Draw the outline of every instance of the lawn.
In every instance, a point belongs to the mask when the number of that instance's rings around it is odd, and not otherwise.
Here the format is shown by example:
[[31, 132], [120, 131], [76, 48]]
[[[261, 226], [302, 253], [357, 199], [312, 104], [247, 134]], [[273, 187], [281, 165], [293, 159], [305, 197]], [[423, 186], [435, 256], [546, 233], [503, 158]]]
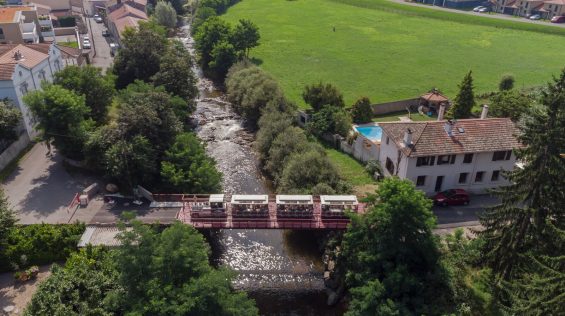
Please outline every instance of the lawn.
[[452, 98], [456, 94], [458, 84], [468, 70], [473, 70], [477, 93], [495, 90], [500, 77], [504, 74], [514, 74], [518, 88], [545, 83], [564, 66], [563, 53], [565, 49], [565, 28], [561, 28], [443, 12], [421, 7], [412, 7], [381, 0], [245, 0], [230, 8], [223, 17], [233, 23], [242, 18], [253, 20], [259, 27], [262, 38], [260, 46], [251, 51], [251, 57], [266, 70], [277, 78], [290, 99], [305, 107], [300, 95], [304, 85], [321, 81], [330, 82], [338, 86], [344, 94], [347, 104], [352, 104], [359, 96], [367, 96], [375, 103], [411, 98], [436, 87]]
[[329, 147], [326, 147], [326, 152], [329, 158], [337, 168], [341, 177], [353, 186], [355, 193], [362, 194], [369, 192], [373, 192], [376, 187], [376, 183], [365, 170], [364, 166], [359, 162], [349, 155], [345, 153]]
[[59, 42], [56, 44], [63, 46], [65, 46], [73, 48], [79, 48], [78, 46], [78, 42], [76, 41], [71, 41], [67, 42]]
[[[387, 122], [400, 121], [399, 117], [404, 116], [408, 117], [408, 113], [406, 111], [402, 111], [400, 112], [394, 112], [383, 115], [377, 115], [371, 120], [374, 122]], [[437, 120], [437, 116], [427, 117], [429, 116], [418, 114], [420, 113], [412, 113], [410, 117], [411, 121], [430, 121]]]

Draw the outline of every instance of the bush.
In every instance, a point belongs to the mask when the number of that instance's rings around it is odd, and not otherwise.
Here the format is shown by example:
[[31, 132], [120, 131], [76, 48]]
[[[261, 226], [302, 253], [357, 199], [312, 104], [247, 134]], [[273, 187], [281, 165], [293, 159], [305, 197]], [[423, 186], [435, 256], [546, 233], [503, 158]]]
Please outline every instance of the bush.
[[370, 101], [366, 96], [357, 100], [351, 109], [351, 114], [352, 118], [355, 123], [366, 123], [371, 122], [373, 116], [373, 112]]
[[336, 87], [331, 84], [325, 84], [321, 83], [306, 86], [302, 96], [305, 102], [311, 106], [315, 111], [321, 110], [324, 106], [329, 105], [342, 108], [345, 106], [342, 93]]
[[[35, 224], [24, 226], [16, 226], [10, 232], [7, 239], [7, 246], [2, 252], [1, 257], [5, 258], [4, 262], [0, 262], [0, 271], [7, 271], [16, 268], [16, 270], [22, 269], [30, 265], [42, 265], [64, 260], [73, 252], [77, 249], [77, 244], [85, 229], [85, 224], [62, 224], [58, 225], [42, 224]], [[10, 268], [10, 264], [15, 266]]]

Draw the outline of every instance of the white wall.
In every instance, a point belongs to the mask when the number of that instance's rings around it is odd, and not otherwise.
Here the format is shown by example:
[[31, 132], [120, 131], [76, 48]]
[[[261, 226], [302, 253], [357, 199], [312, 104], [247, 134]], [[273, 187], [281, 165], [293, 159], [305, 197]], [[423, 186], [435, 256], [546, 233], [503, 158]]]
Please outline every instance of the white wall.
[[[363, 162], [366, 162], [370, 160], [378, 160], [380, 153], [380, 149], [378, 144], [371, 141], [362, 135], [360, 133], [352, 145], [352, 153], [354, 157]], [[370, 147], [365, 146], [365, 144], [370, 144]]]
[[[484, 193], [487, 189], [505, 185], [509, 183], [500, 172], [498, 181], [492, 182], [491, 178], [493, 171], [502, 170], [510, 171], [514, 168], [516, 160], [514, 153], [512, 153], [509, 160], [492, 161], [493, 152], [474, 153], [472, 162], [467, 164], [463, 162], [464, 158], [464, 154], [456, 155], [454, 164], [447, 164], [437, 165], [438, 155], [435, 156], [435, 161], [433, 166], [416, 166], [417, 161], [417, 157], [409, 157], [402, 156], [398, 173], [397, 175], [401, 178], [410, 180], [416, 184], [418, 176], [426, 176], [425, 185], [416, 187], [429, 195], [435, 194], [435, 187], [437, 176], [444, 176], [441, 190], [456, 188], [462, 188], [472, 193], [479, 194]], [[379, 159], [386, 176], [392, 175], [386, 170], [386, 157], [390, 158], [395, 166], [395, 173], [397, 168], [398, 150], [396, 144], [391, 140], [386, 144], [387, 135], [383, 132], [380, 149], [380, 157]], [[484, 172], [482, 182], [474, 182], [476, 173], [481, 171]], [[460, 173], [468, 173], [467, 178], [467, 182], [463, 184], [459, 183]]]

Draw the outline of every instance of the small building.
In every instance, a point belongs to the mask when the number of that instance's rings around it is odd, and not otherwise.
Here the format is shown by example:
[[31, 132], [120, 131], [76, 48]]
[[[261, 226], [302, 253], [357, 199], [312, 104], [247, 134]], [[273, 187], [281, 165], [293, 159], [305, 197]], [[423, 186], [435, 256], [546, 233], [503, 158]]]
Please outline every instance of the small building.
[[122, 1], [118, 0], [115, 5], [110, 5], [111, 2], [107, 4], [107, 23], [109, 31], [121, 46], [121, 41], [124, 31], [128, 28], [132, 28], [136, 29], [139, 25], [139, 21], [147, 21], [148, 17], [146, 13], [146, 1], [136, 0], [132, 0]]
[[34, 5], [23, 5], [19, 6], [0, 6], [0, 44], [37, 43], [42, 42], [44, 37], [54, 35], [52, 22], [47, 10], [43, 14], [38, 12], [38, 8]]
[[409, 122], [379, 123], [382, 130], [382, 135], [379, 160], [386, 176], [395, 176], [413, 181], [417, 188], [429, 194], [453, 188], [461, 188], [473, 193], [483, 193], [488, 189], [509, 183], [502, 175], [502, 172], [511, 170], [515, 167], [516, 159], [513, 149], [519, 148], [520, 144], [515, 136], [518, 131], [514, 123], [508, 118], [486, 118], [485, 109], [481, 119], [468, 119], [453, 121], [446, 120], [422, 122]]
[[34, 128], [36, 123], [27, 106], [23, 103], [22, 99], [24, 95], [31, 91], [41, 89], [41, 81], [53, 82], [53, 75], [64, 67], [62, 53], [56, 44], [50, 43], [42, 43], [38, 44], [8, 44], [0, 45], [0, 98], [8, 98], [21, 110], [26, 130], [32, 140], [37, 134]]

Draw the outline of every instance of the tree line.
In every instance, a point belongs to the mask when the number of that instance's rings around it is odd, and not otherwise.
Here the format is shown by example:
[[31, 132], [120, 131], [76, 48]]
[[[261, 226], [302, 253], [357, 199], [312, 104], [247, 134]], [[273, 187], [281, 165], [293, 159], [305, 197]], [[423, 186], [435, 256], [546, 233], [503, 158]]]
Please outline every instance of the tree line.
[[126, 193], [137, 185], [144, 185], [151, 189], [179, 192], [208, 193], [220, 190], [221, 174], [216, 170], [215, 161], [206, 155], [204, 147], [191, 131], [190, 116], [195, 107], [194, 99], [197, 95], [196, 80], [191, 70], [192, 60], [190, 55], [180, 42], [167, 40], [163, 27], [151, 23], [141, 23], [138, 30], [129, 29], [124, 33], [123, 46], [116, 57], [114, 67], [106, 74], [102, 74], [100, 69], [90, 66], [79, 68], [72, 65], [55, 74], [54, 84], [46, 84], [41, 91], [35, 91], [25, 96], [24, 100], [39, 121], [38, 126], [47, 142], [51, 142], [66, 157], [85, 161], [88, 168], [102, 172], [107, 179], [119, 183]]

